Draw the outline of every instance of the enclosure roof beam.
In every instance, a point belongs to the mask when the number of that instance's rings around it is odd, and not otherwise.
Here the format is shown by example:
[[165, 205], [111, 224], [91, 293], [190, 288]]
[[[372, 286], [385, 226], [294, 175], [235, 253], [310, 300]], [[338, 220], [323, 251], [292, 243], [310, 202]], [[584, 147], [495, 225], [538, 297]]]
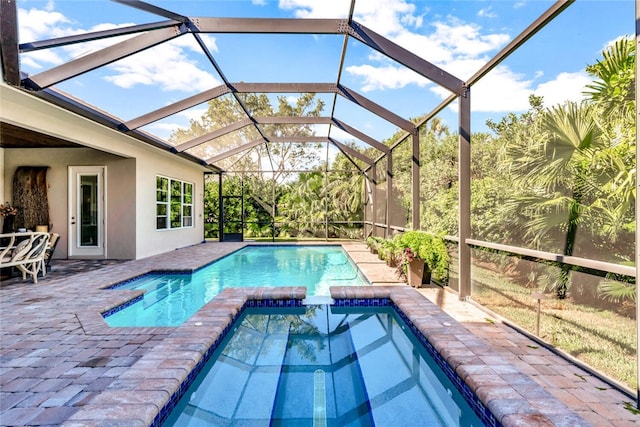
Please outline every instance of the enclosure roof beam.
[[0, 0], [0, 52], [2, 63], [2, 73], [6, 82], [11, 85], [20, 86], [20, 76], [18, 47], [18, 33], [17, 10], [16, 1], [12, 1]]
[[170, 19], [178, 21], [185, 23], [190, 19], [182, 15], [178, 14], [157, 6], [138, 0], [112, 0], [112, 1], [128, 6], [164, 17]]
[[389, 153], [389, 147], [381, 143], [373, 138], [337, 119], [329, 117], [299, 116], [266, 116], [264, 117], [254, 117], [255, 122], [259, 124], [331, 124], [342, 130], [350, 135], [363, 141], [369, 145], [385, 153]]
[[[576, 0], [558, 0], [524, 30], [482, 67], [466, 82], [466, 86], [470, 87], [491, 71], [523, 44], [532, 37], [574, 2]], [[423, 125], [434, 117], [459, 97], [455, 94], [451, 94], [415, 125], [419, 127]], [[392, 148], [402, 142], [408, 135], [404, 134], [398, 137]]]
[[231, 91], [242, 93], [336, 93], [338, 90], [337, 85], [330, 83], [253, 83], [239, 82], [237, 83], [230, 83]]
[[25, 85], [32, 86], [39, 90], [48, 87], [127, 57], [154, 46], [172, 39], [182, 34], [184, 32], [177, 26], [153, 30], [128, 39], [92, 53], [79, 57], [66, 63], [30, 77], [26, 79]]
[[485, 64], [467, 81], [467, 85], [471, 85], [475, 83], [494, 68], [550, 22], [572, 4], [576, 0], [558, 0], [516, 37], [506, 46]]
[[234, 155], [250, 149], [264, 143], [264, 139], [258, 139], [251, 141], [229, 150], [212, 157], [205, 160], [206, 163], [211, 164], [222, 160]]
[[416, 128], [412, 122], [405, 119], [377, 104], [367, 98], [344, 86], [340, 85], [337, 87], [340, 95], [358, 105], [362, 107], [404, 130], [411, 133], [415, 132]]
[[373, 167], [374, 161], [367, 156], [336, 140], [332, 138], [328, 138], [328, 141], [340, 149], [341, 151], [359, 159]]
[[[328, 83], [247, 83], [241, 82], [221, 85], [146, 114], [122, 124], [123, 129], [136, 129], [184, 110], [232, 92], [236, 93], [336, 93], [408, 132], [412, 132], [416, 129], [412, 122], [404, 119], [345, 86]], [[353, 135], [369, 143], [372, 139], [352, 128], [347, 127], [362, 136]], [[262, 118], [262, 123], [268, 123], [266, 118]], [[344, 128], [341, 128], [347, 132], [352, 133]], [[288, 123], [302, 123], [296, 121]], [[317, 123], [313, 121], [306, 123]], [[382, 150], [381, 146], [377, 148]]]
[[[336, 85], [339, 85], [341, 82], [342, 73], [344, 69], [344, 65], [348, 46], [350, 38], [348, 32], [344, 37], [341, 52], [336, 81]], [[350, 8], [348, 18], [348, 25], [350, 26], [353, 20], [353, 16], [355, 7], [356, 0], [351, 0]], [[337, 94], [333, 94], [332, 104], [330, 116], [333, 117], [335, 113], [335, 110], [337, 102]]]
[[331, 117], [302, 116], [264, 116], [262, 117], [254, 117], [255, 122], [259, 124], [332, 124]]
[[377, 51], [443, 87], [456, 94], [462, 94], [464, 87], [464, 82], [451, 74], [404, 48], [357, 22], [351, 22], [350, 28], [351, 30], [350, 35]]
[[232, 90], [244, 93], [337, 93], [350, 101], [408, 132], [413, 133], [415, 130], [415, 126], [412, 122], [405, 119], [354, 91], [342, 85], [338, 85], [329, 83], [241, 83], [231, 83]]
[[161, 108], [138, 117], [123, 123], [122, 127], [127, 130], [134, 129], [144, 126], [195, 106], [229, 93], [232, 91], [225, 85], [220, 85], [213, 88]]
[[111, 29], [50, 39], [46, 40], [23, 43], [19, 45], [19, 49], [20, 53], [26, 53], [39, 50], [53, 48], [108, 38], [133, 34], [170, 27], [176, 27], [182, 23], [174, 20], [167, 20], [158, 22]]
[[319, 143], [328, 142], [328, 138], [324, 136], [313, 136], [296, 135], [292, 136], [288, 136], [284, 137], [278, 136], [267, 136], [268, 141], [274, 143]]
[[209, 141], [238, 130], [250, 125], [254, 122], [250, 118], [245, 118], [229, 125], [188, 141], [179, 145], [175, 147], [176, 152], [182, 152], [201, 144], [205, 143]]
[[366, 143], [384, 153], [388, 153], [390, 150], [387, 146], [381, 143], [373, 138], [362, 132], [337, 119], [334, 118], [332, 122], [333, 125]]
[[[109, 129], [118, 130], [120, 122], [118, 118], [112, 116], [105, 112], [92, 108], [85, 103], [78, 99], [70, 96], [53, 88], [49, 88], [44, 90], [34, 93], [35, 96], [63, 109], [79, 115], [104, 126]], [[129, 136], [141, 142], [160, 149], [167, 152], [175, 152], [175, 150], [166, 142], [151, 134], [142, 130], [133, 130], [124, 133]], [[202, 159], [185, 152], [175, 154], [178, 156], [200, 165], [206, 167], [216, 173], [222, 171], [218, 167], [208, 164]]]
[[343, 19], [308, 19], [286, 18], [224, 18], [202, 17], [193, 17], [189, 19], [195, 27], [195, 31], [203, 33], [235, 33], [252, 34], [257, 33], [280, 34], [346, 34], [348, 31], [348, 21]]

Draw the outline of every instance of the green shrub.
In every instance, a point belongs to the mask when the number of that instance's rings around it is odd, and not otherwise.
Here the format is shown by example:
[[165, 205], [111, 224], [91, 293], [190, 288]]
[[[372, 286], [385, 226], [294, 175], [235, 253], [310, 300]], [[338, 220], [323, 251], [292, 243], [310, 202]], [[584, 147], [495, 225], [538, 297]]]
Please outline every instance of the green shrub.
[[384, 239], [380, 237], [373, 236], [369, 236], [365, 241], [366, 244], [369, 249], [374, 252], [377, 252], [381, 243]]
[[425, 269], [429, 270], [433, 279], [439, 282], [443, 281], [447, 278], [449, 262], [449, 257], [446, 245], [443, 238], [438, 236], [419, 231], [406, 231], [395, 238], [397, 246], [402, 257], [402, 266], [406, 265], [412, 257], [417, 257], [421, 259], [425, 262]]

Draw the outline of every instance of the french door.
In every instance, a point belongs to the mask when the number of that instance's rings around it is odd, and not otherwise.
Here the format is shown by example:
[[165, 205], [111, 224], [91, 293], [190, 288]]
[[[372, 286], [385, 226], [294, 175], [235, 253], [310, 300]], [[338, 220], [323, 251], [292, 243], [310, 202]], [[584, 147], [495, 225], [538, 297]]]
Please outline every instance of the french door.
[[85, 256], [93, 258], [104, 257], [106, 253], [105, 228], [105, 184], [106, 166], [69, 166], [69, 210], [68, 214], [69, 222], [69, 244], [68, 253], [70, 257], [80, 257]]

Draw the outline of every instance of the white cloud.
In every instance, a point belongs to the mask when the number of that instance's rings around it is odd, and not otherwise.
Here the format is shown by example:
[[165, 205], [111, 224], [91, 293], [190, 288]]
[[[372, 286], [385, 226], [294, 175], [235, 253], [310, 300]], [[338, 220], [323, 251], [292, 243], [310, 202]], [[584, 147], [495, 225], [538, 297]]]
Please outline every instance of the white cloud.
[[471, 110], [477, 112], [491, 112], [520, 111], [527, 110], [529, 106], [528, 98], [532, 91], [533, 80], [527, 80], [524, 75], [515, 73], [505, 66], [498, 66], [471, 88]]
[[187, 56], [183, 47], [180, 43], [167, 42], [110, 65], [109, 69], [117, 72], [104, 78], [120, 87], [129, 88], [139, 84], [156, 86], [163, 91], [177, 90], [187, 92], [202, 91], [220, 84], [220, 80], [216, 79], [212, 74], [199, 68], [196, 63]]
[[[428, 26], [424, 26], [424, 15], [418, 14], [415, 5], [404, 0], [369, 0], [357, 2], [353, 19], [417, 55], [463, 80], [469, 77], [475, 72], [496, 52], [511, 39], [507, 33], [485, 33], [480, 25], [464, 22], [452, 17], [431, 22]], [[369, 56], [369, 62], [351, 66], [345, 70], [362, 80], [361, 90], [365, 91], [390, 89], [413, 85], [423, 86], [427, 84], [424, 78], [398, 64], [389, 65], [389, 59], [376, 53]], [[335, 17], [336, 10], [341, 11], [345, 1], [299, 0], [280, 0], [279, 4], [282, 9], [293, 10], [295, 16], [307, 18], [320, 18]], [[491, 8], [484, 10], [483, 14], [488, 17]]]
[[536, 95], [544, 97], [544, 105], [548, 107], [563, 103], [568, 100], [578, 102], [584, 99], [583, 92], [586, 85], [593, 81], [585, 72], [576, 72], [572, 73], [564, 72], [558, 75], [554, 80], [542, 83], [533, 91]]
[[296, 17], [301, 18], [346, 18], [349, 11], [349, 3], [342, 0], [279, 0], [279, 8], [286, 10], [293, 10]]
[[363, 2], [357, 2], [354, 14], [354, 19], [371, 29], [386, 37], [392, 38], [403, 32], [408, 28], [420, 28], [423, 23], [423, 15], [415, 15], [415, 5], [409, 3], [404, 0], [368, 0]]
[[497, 14], [492, 10], [492, 6], [489, 6], [489, 7], [481, 9], [478, 11], [477, 16], [487, 18], [496, 18]]
[[[526, 111], [529, 107], [529, 96], [533, 94], [544, 97], [544, 106], [549, 107], [569, 101], [579, 101], [583, 99], [582, 92], [591, 79], [584, 72], [566, 73], [560, 73], [551, 80], [540, 82], [535, 79], [527, 79], [525, 75], [514, 73], [506, 66], [498, 66], [471, 88], [471, 111], [476, 112], [499, 112]], [[441, 88], [435, 86], [432, 90], [444, 99], [449, 93]], [[457, 109], [457, 105], [451, 107]]]
[[28, 10], [18, 8], [19, 35], [19, 39], [21, 43], [30, 42], [48, 38], [60, 37], [65, 35], [69, 35], [69, 30], [65, 29], [65, 26], [69, 25], [70, 21], [61, 13], [47, 10], [33, 9]]
[[431, 82], [417, 73], [407, 68], [390, 65], [379, 67], [365, 64], [358, 66], [350, 66], [346, 68], [347, 72], [353, 75], [362, 77], [363, 83], [361, 88], [363, 92], [368, 92], [376, 90], [395, 89], [401, 88], [413, 83], [423, 88]]
[[[180, 36], [170, 41], [133, 55], [106, 66], [107, 73], [112, 72], [104, 79], [122, 88], [129, 88], [138, 85], [156, 85], [160, 90], [191, 92], [204, 90], [220, 84], [220, 80], [213, 75], [210, 70], [201, 68], [190, 52], [194, 52], [206, 61], [205, 57], [198, 45], [192, 37]], [[102, 23], [85, 30], [72, 27], [72, 22], [60, 13], [34, 9], [29, 10], [19, 9], [19, 17], [21, 40], [35, 41], [88, 32], [102, 31], [135, 25], [131, 23], [118, 24]], [[107, 38], [84, 43], [73, 44], [59, 48], [32, 52], [21, 56], [21, 64], [25, 69], [37, 70], [49, 68], [127, 40], [136, 34]], [[203, 33], [201, 37], [209, 50], [213, 52], [217, 51], [216, 38]]]

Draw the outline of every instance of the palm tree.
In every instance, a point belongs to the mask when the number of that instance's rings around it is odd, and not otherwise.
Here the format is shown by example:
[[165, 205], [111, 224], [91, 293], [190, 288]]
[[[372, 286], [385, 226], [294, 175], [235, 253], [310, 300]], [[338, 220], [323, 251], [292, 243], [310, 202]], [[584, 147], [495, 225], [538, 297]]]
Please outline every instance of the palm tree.
[[[613, 44], [603, 52], [603, 58], [586, 69], [596, 80], [586, 88], [587, 100], [579, 104], [570, 102], [545, 110], [540, 109], [527, 126], [526, 138], [506, 138], [505, 159], [519, 191], [523, 194], [512, 201], [508, 208], [514, 213], [528, 212], [527, 232], [536, 247], [550, 240], [550, 236], [563, 235], [562, 240], [555, 240], [557, 250], [568, 256], [573, 255], [579, 228], [600, 238], [601, 242], [594, 245], [599, 255], [603, 250], [611, 252], [613, 261], [617, 255], [629, 260], [635, 227], [633, 209], [635, 202], [635, 121], [634, 108], [635, 44], [627, 37]], [[570, 267], [565, 263], [553, 281], [559, 298], [566, 297]], [[604, 289], [611, 292], [613, 288], [607, 284]]]
[[[563, 254], [567, 256], [573, 255], [578, 228], [585, 214], [599, 197], [601, 192], [599, 184], [606, 173], [605, 169], [593, 168], [598, 162], [598, 154], [608, 148], [607, 143], [595, 121], [595, 109], [590, 104], [569, 102], [546, 110], [539, 121], [538, 136], [533, 138], [525, 145], [513, 145], [507, 149], [508, 157], [511, 161], [511, 170], [522, 188], [532, 189], [534, 193], [515, 199], [510, 207], [515, 213], [528, 208], [532, 214], [528, 226], [528, 232], [533, 238], [534, 242], [539, 242], [548, 237], [552, 230], [564, 235], [563, 241], [557, 243], [563, 246]], [[570, 266], [564, 263], [554, 284], [559, 299], [565, 298], [568, 287]]]

